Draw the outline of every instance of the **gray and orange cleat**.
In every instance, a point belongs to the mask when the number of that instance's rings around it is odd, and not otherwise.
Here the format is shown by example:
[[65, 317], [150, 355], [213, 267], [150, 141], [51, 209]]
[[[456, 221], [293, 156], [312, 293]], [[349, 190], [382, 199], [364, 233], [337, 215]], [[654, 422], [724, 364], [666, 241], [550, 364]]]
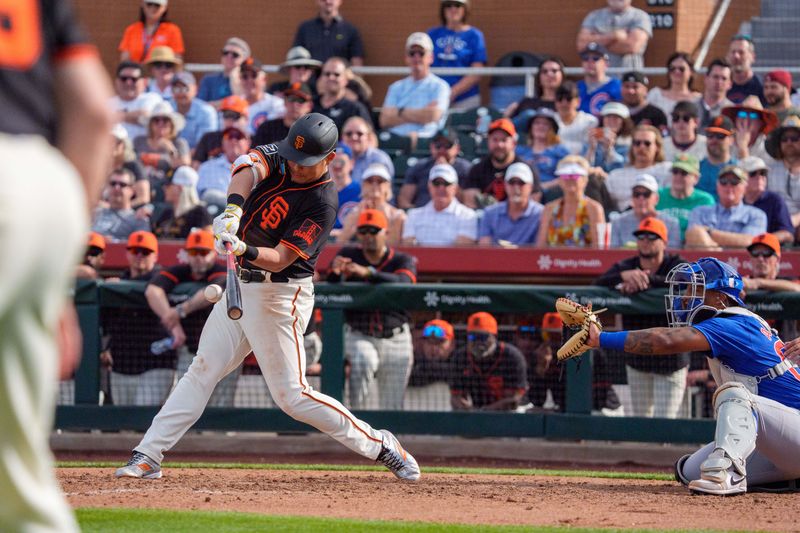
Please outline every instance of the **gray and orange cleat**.
[[118, 469], [115, 473], [115, 477], [119, 478], [124, 477], [128, 477], [146, 479], [156, 479], [161, 478], [162, 474], [160, 464], [143, 453], [133, 451], [130, 461], [125, 466]]
[[420, 476], [420, 469], [414, 457], [403, 448], [395, 436], [387, 430], [379, 430], [383, 435], [382, 449], [376, 460], [388, 468], [398, 478], [405, 481], [417, 481]]

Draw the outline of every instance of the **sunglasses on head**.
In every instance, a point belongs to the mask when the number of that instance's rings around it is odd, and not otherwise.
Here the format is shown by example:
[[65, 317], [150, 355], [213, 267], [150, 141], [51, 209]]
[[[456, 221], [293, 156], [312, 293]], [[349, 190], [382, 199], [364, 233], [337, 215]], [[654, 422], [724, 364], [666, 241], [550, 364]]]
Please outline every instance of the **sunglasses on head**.
[[489, 340], [490, 334], [488, 333], [468, 333], [467, 338], [468, 342], [485, 342]]
[[445, 187], [451, 184], [447, 181], [443, 179], [434, 179], [434, 180], [430, 182], [434, 187]]
[[109, 183], [109, 187], [114, 188], [126, 188], [130, 186], [128, 183], [119, 181], [110, 181]]
[[447, 334], [443, 328], [437, 325], [429, 325], [424, 328], [422, 334], [424, 338], [445, 339], [447, 338]]
[[118, 78], [117, 79], [124, 83], [132, 82], [136, 82], [142, 78], [139, 76], [128, 76], [120, 75], [116, 77]]
[[750, 112], [742, 110], [741, 110], [737, 112], [737, 118], [745, 119], [750, 118], [748, 119], [755, 120], [760, 119], [760, 114], [756, 112]]
[[424, 57], [425, 53], [425, 51], [421, 50], [410, 50], [406, 52], [409, 57]]
[[696, 118], [696, 117], [690, 115], [678, 114], [673, 114], [671, 118], [673, 122], [685, 122], [687, 123]]
[[750, 251], [750, 255], [755, 258], [767, 258], [772, 257], [776, 253], [772, 250], [765, 249], [763, 250], [754, 250]]
[[234, 50], [227, 50], [223, 49], [221, 52], [222, 57], [223, 56], [230, 56], [234, 58], [235, 59], [241, 57], [240, 53]]
[[90, 257], [96, 257], [103, 253], [103, 249], [100, 248], [95, 246], [92, 246], [87, 249], [86, 255]]
[[637, 139], [633, 140], [633, 145], [639, 147], [637, 146], [641, 146], [650, 147], [653, 143], [653, 142], [649, 140], [635, 140]]
[[631, 195], [635, 198], [650, 198], [652, 194], [652, 191], [648, 190], [642, 190], [638, 191], [634, 191]]
[[134, 255], [140, 255], [146, 257], [150, 256], [153, 252], [152, 250], [144, 248], [138, 247], [130, 247], [132, 248], [128, 248], [128, 253], [129, 252]]
[[786, 135], [781, 137], [780, 142], [783, 143], [795, 143], [799, 141], [800, 141], [800, 135]]
[[644, 241], [644, 240], [651, 241], [655, 241], [661, 238], [657, 235], [652, 233], [640, 233], [640, 234], [636, 236], [637, 240]]
[[742, 182], [737, 178], [720, 177], [718, 180], [718, 184], [725, 186], [735, 186]]
[[188, 252], [187, 253], [190, 257], [203, 256], [207, 255], [212, 250], [204, 249], [190, 249], [186, 251]]
[[357, 229], [357, 233], [361, 235], [376, 235], [381, 231], [383, 231], [381, 229], [373, 226], [362, 226]]

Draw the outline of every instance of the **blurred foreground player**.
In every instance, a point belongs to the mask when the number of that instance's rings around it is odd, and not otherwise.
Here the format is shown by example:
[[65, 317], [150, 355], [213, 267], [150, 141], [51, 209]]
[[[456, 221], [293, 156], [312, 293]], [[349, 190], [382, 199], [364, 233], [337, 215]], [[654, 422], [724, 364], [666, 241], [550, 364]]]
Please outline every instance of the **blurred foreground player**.
[[80, 335], [71, 305], [66, 307], [68, 290], [86, 244], [89, 209], [97, 199], [110, 161], [110, 114], [105, 105], [112, 92], [95, 48], [88, 45], [74, 18], [70, 1], [0, 0], [2, 27], [0, 40], [0, 180], [4, 188], [0, 198], [0, 242], [6, 251], [0, 262], [0, 383], [0, 531], [77, 531], [77, 524], [56, 482], [48, 440], [53, 423], [60, 350], [62, 361], [72, 361], [62, 367], [62, 376], [71, 374], [79, 352]]

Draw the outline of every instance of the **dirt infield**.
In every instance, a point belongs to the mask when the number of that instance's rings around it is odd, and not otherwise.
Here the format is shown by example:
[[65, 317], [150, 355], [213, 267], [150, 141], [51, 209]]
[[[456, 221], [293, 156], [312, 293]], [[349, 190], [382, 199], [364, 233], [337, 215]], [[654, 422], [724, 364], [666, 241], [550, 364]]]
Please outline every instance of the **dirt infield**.
[[735, 497], [692, 496], [675, 482], [538, 476], [517, 476], [425, 474], [417, 484], [400, 483], [388, 472], [340, 472], [202, 469], [167, 469], [161, 480], [114, 479], [113, 469], [83, 468], [60, 468], [57, 475], [71, 504], [76, 507], [110, 507], [220, 510], [280, 515], [299, 515], [367, 519], [428, 521], [444, 523], [489, 524], [516, 524], [581, 527], [797, 531], [797, 519], [788, 509], [796, 508], [800, 502], [800, 495], [751, 494]]

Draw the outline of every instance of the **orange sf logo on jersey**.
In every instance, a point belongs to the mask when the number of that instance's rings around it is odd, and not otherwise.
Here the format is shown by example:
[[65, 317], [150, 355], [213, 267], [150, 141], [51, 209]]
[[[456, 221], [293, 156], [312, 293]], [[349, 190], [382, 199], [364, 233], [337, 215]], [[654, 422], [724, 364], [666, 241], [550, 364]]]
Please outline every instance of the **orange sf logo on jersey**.
[[288, 213], [289, 207], [288, 203], [280, 196], [278, 196], [271, 201], [268, 208], [262, 209], [262, 219], [260, 225], [261, 229], [276, 229], [281, 222], [285, 219]]
[[294, 144], [295, 149], [300, 150], [304, 146], [305, 140], [303, 136], [297, 136], [295, 137]]

